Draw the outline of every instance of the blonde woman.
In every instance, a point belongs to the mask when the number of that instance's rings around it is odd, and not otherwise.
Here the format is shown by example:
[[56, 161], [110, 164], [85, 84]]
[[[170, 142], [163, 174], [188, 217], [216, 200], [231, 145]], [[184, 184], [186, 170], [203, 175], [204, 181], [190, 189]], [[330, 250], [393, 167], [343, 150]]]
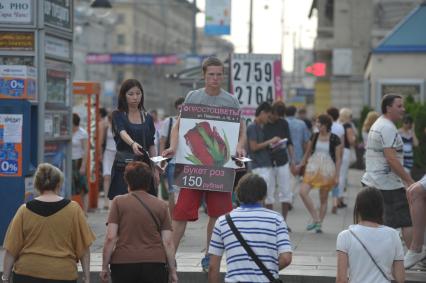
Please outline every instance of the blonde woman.
[[378, 112], [374, 111], [370, 111], [367, 115], [365, 120], [363, 124], [362, 131], [362, 136], [364, 147], [365, 148], [367, 148], [368, 133], [369, 133], [371, 127], [374, 123], [379, 117], [380, 115]]
[[3, 282], [8, 282], [12, 277], [14, 283], [57, 282], [77, 282], [77, 262], [81, 261], [83, 272], [83, 282], [88, 283], [90, 279], [90, 252], [89, 247], [96, 238], [88, 225], [84, 214], [78, 203], [63, 198], [59, 196], [60, 189], [63, 182], [63, 174], [59, 169], [47, 163], [43, 163], [38, 166], [34, 179], [34, 187], [39, 191], [40, 196], [20, 207], [9, 226], [4, 242], [5, 255], [3, 269]]
[[342, 125], [344, 129], [344, 133], [343, 137], [341, 141], [343, 144], [343, 152], [340, 170], [339, 178], [339, 182], [337, 188], [333, 190], [333, 204], [332, 213], [336, 213], [338, 207], [344, 207], [346, 206], [343, 201], [343, 191], [346, 186], [349, 167], [350, 166], [351, 148], [355, 148], [356, 139], [355, 132], [352, 126], [352, 111], [347, 108], [342, 108], [339, 113], [339, 118], [338, 122]]

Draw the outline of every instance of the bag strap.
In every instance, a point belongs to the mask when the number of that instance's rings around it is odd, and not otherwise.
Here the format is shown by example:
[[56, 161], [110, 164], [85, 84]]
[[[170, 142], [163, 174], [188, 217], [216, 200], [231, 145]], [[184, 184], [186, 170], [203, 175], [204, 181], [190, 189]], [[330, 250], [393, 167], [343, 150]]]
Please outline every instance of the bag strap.
[[170, 139], [171, 131], [173, 123], [173, 117], [170, 117], [169, 120], [168, 132], [166, 141], [165, 146], [166, 144], [166, 150], [169, 146], [170, 148]]
[[225, 217], [227, 222], [233, 233], [236, 237], [240, 243], [259, 268], [260, 268], [264, 275], [273, 283], [275, 279], [276, 280], [271, 273], [262, 262], [250, 247], [244, 239], [236, 227], [232, 220], [232, 219], [228, 213]]
[[363, 243], [355, 233], [350, 229], [349, 230], [349, 231], [358, 241], [367, 253], [373, 262], [379, 270], [384, 277], [386, 279], [391, 281], [379, 265], [369, 251]]
[[141, 198], [139, 198], [136, 194], [132, 193], [131, 194], [132, 196], [136, 198], [147, 211], [148, 211], [156, 225], [158, 232], [159, 230], [160, 236], [161, 234], [161, 230], [160, 226], [151, 209], [143, 202]]

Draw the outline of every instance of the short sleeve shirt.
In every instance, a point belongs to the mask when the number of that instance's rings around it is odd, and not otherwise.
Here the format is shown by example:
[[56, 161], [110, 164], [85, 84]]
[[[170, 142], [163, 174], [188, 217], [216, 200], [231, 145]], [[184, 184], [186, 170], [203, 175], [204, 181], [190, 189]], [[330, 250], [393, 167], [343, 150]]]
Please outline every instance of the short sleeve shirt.
[[[269, 149], [265, 148], [254, 152], [250, 150], [250, 147], [248, 147], [248, 154], [252, 161], [250, 165], [252, 169], [264, 167], [271, 167], [272, 165], [271, 157], [269, 151]], [[253, 141], [257, 143], [261, 143], [265, 141], [264, 132], [261, 126], [253, 122], [247, 128], [247, 138], [248, 142]]]
[[[370, 227], [359, 225], [351, 225], [350, 228], [363, 243], [388, 277], [391, 277], [392, 265], [394, 261], [400, 261], [404, 259], [404, 253], [401, 241], [397, 231], [387, 226]], [[368, 255], [362, 246], [355, 237], [351, 234], [349, 230], [345, 230], [338, 234], [336, 245], [336, 250], [348, 254], [349, 282], [354, 283], [362, 283], [366, 282], [375, 283], [388, 283], [389, 281], [385, 279], [374, 263], [370, 260]]]
[[[261, 205], [253, 204], [248, 205], [242, 204], [241, 206], [233, 210], [230, 215], [235, 225], [240, 232], [247, 243], [259, 257], [276, 279], [278, 276], [278, 256], [283, 253], [291, 253], [292, 249], [288, 231], [287, 225], [281, 215], [271, 210], [261, 207]], [[269, 282], [260, 269], [252, 260], [234, 235], [228, 224], [224, 216], [220, 216], [216, 222], [213, 231], [209, 247], [209, 253], [217, 256], [221, 256], [226, 252], [227, 270], [225, 278], [225, 282]]]
[[4, 248], [16, 258], [14, 266], [14, 271], [19, 274], [55, 280], [76, 280], [78, 275], [77, 272], [77, 262], [85, 253], [95, 239], [95, 236], [89, 226], [82, 210], [76, 202], [72, 201], [67, 205], [52, 215], [44, 216], [35, 213], [29, 210], [24, 203], [18, 210], [8, 228], [3, 245]]
[[212, 96], [207, 94], [204, 88], [200, 89], [189, 92], [185, 99], [184, 103], [191, 104], [199, 104], [211, 106], [226, 107], [230, 107], [238, 109], [240, 108], [239, 102], [235, 96], [230, 94], [222, 89], [219, 94], [220, 95]]
[[338, 136], [341, 140], [341, 142], [343, 138], [345, 133], [345, 129], [344, 129], [343, 125], [337, 122], [334, 122], [332, 123], [331, 132]]
[[[284, 119], [279, 119], [274, 123], [269, 123], [265, 125], [263, 129], [264, 133], [265, 139], [266, 140], [270, 139], [276, 136], [280, 137], [281, 139], [288, 138], [287, 145], [293, 145], [291, 136], [289, 130], [288, 122]], [[272, 163], [276, 166], [282, 166], [286, 164], [288, 160], [287, 148], [280, 148], [274, 150], [270, 152], [271, 158]]]
[[398, 131], [393, 122], [383, 116], [380, 116], [370, 129], [368, 136], [368, 140], [365, 158], [366, 158], [366, 171], [361, 180], [364, 184], [370, 186], [383, 190], [395, 190], [404, 187], [401, 178], [393, 172], [385, 158], [384, 153], [384, 148], [394, 148], [396, 151], [397, 157], [402, 166], [403, 163], [403, 141]]
[[168, 117], [170, 118], [166, 118], [162, 124], [160, 131], [160, 137], [165, 138], [167, 138], [169, 134], [170, 120], [172, 120], [172, 124], [171, 126], [172, 128], [176, 121], [176, 118], [174, 117]]
[[144, 191], [135, 191], [130, 194], [120, 195], [115, 197], [112, 202], [108, 218], [108, 223], [114, 223], [118, 225], [118, 241], [111, 257], [111, 263], [130, 263], [153, 262], [166, 263], [166, 257], [160, 233], [157, 226], [149, 212], [142, 205], [132, 194], [136, 194], [151, 210], [153, 214], [160, 226], [160, 230], [172, 230], [170, 218], [166, 202], [160, 200]]
[[72, 160], [75, 160], [80, 159], [83, 157], [84, 153], [83, 149], [82, 142], [87, 141], [88, 137], [88, 133], [83, 128], [79, 127], [77, 131], [72, 135]]
[[304, 144], [308, 142], [310, 138], [311, 134], [308, 128], [305, 123], [301, 120], [293, 116], [291, 117], [287, 117], [286, 119], [288, 122], [290, 133], [292, 139], [294, 150], [295, 157], [295, 161], [297, 164], [300, 163], [303, 158], [304, 152]]
[[144, 122], [140, 124], [134, 124], [129, 121], [127, 115], [124, 111], [114, 111], [112, 114], [112, 124], [115, 130], [114, 139], [116, 143], [117, 150], [133, 152], [132, 148], [125, 142], [121, 138], [119, 134], [124, 129], [131, 138], [142, 146], [144, 146], [144, 149], [148, 151], [150, 146], [154, 145], [154, 142], [156, 131], [153, 121], [152, 116], [148, 114], [146, 114]]

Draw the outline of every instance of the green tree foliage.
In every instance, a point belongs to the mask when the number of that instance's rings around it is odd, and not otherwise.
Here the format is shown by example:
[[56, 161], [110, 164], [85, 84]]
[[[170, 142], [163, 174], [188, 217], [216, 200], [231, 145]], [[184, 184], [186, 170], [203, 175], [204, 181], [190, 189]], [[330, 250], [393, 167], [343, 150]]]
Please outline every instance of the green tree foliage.
[[426, 169], [426, 132], [425, 134], [426, 126], [426, 104], [419, 103], [414, 101], [413, 97], [410, 96], [406, 98], [404, 105], [407, 113], [414, 119], [414, 129], [417, 137], [419, 141], [419, 146], [414, 149], [414, 165], [419, 168]]

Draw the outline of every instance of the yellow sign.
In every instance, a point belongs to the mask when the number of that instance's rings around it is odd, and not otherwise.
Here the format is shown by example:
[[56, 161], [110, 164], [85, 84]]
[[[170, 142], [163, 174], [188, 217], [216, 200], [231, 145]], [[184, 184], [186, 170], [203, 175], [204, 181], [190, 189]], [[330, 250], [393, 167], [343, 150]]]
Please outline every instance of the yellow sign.
[[0, 32], [0, 50], [26, 51], [34, 51], [34, 33], [30, 32]]
[[315, 110], [316, 114], [325, 113], [327, 109], [331, 106], [331, 86], [330, 81], [317, 81], [315, 84]]

